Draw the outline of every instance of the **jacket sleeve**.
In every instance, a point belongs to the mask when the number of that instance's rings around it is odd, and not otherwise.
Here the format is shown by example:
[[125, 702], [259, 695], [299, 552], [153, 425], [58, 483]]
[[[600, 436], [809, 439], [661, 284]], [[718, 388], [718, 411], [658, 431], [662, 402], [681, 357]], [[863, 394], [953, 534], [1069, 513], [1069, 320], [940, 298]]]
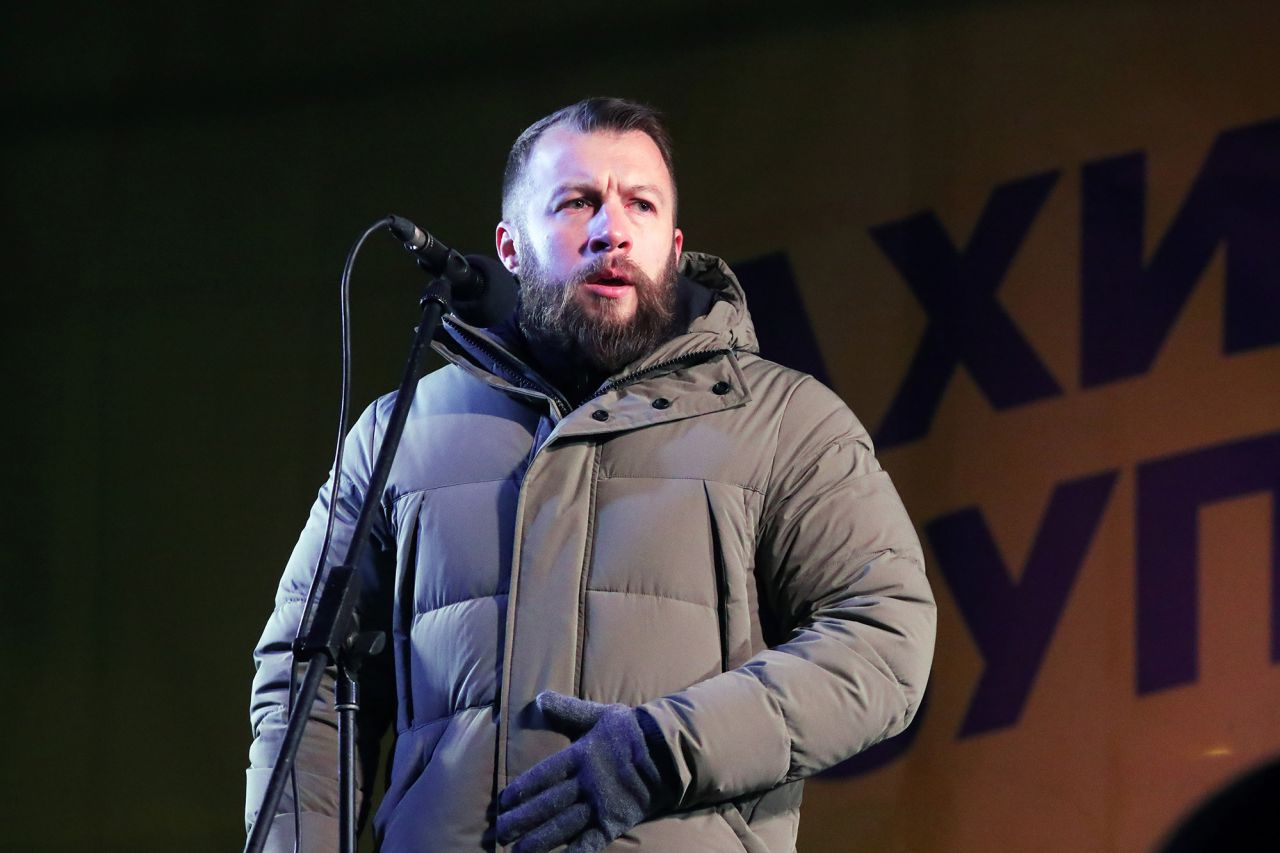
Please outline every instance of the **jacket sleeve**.
[[760, 524], [755, 572], [762, 605], [776, 621], [782, 641], [758, 653], [737, 668], [641, 706], [653, 719], [670, 749], [680, 787], [678, 808], [732, 799], [815, 774], [906, 728], [918, 708], [932, 661], [936, 608], [925, 576], [920, 542], [888, 475], [879, 467], [866, 431], [839, 398], [815, 380], [806, 378], [796, 387], [784, 411]]
[[[252, 686], [250, 714], [253, 735], [246, 787], [246, 826], [252, 828], [285, 734], [293, 642], [325, 536], [330, 500], [336, 503], [335, 525], [327, 561], [335, 565], [346, 555], [374, 459], [376, 439], [381, 439], [376, 403], [365, 412], [345, 440], [342, 474], [335, 489], [333, 474], [322, 487], [280, 581], [273, 611], [254, 653], [256, 672]], [[329, 667], [317, 697], [295, 763], [304, 851], [338, 850], [337, 714], [334, 710], [335, 668]], [[357, 797], [363, 801], [376, 769], [379, 743], [395, 705], [390, 652], [386, 651], [367, 660], [360, 673], [361, 709], [358, 714]], [[376, 515], [370, 543], [358, 568], [361, 580], [361, 596], [357, 611], [362, 631], [389, 630], [394, 543], [384, 511]], [[295, 805], [291, 787], [287, 786], [275, 815], [267, 849], [271, 851], [293, 851]], [[300, 686], [303, 669], [300, 665], [298, 680]]]

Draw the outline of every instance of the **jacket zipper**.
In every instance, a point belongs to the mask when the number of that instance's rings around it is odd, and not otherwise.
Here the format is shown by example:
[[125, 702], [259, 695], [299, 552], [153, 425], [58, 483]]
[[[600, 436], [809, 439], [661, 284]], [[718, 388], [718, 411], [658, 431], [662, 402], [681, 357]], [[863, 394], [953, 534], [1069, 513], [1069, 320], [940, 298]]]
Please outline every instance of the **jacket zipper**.
[[596, 399], [611, 391], [623, 386], [637, 381], [651, 374], [668, 370], [673, 367], [685, 364], [709, 360], [713, 357], [732, 354], [733, 350], [728, 348], [709, 350], [703, 350], [690, 353], [658, 363], [608, 382], [584, 402]]
[[505, 378], [522, 388], [542, 394], [550, 399], [560, 417], [564, 418], [571, 409], [567, 400], [554, 389], [549, 386], [544, 387], [533, 381], [509, 363], [510, 357], [500, 351], [494, 349], [488, 343], [455, 324], [450, 324], [451, 331], [463, 337], [466, 341], [492, 358], [496, 365], [502, 367], [505, 374]]

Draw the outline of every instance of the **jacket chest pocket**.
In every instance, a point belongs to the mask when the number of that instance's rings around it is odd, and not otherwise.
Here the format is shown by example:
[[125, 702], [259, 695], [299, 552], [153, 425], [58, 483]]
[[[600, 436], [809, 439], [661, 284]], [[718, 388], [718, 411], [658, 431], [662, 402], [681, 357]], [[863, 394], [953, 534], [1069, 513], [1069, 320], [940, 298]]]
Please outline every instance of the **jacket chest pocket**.
[[691, 479], [627, 477], [600, 479], [596, 493], [592, 532], [580, 605], [583, 613], [578, 691], [587, 699], [634, 704], [679, 690], [740, 664], [753, 654], [753, 636], [759, 637], [758, 621], [754, 619], [754, 515], [749, 493], [739, 487]]
[[716, 581], [722, 672], [736, 668], [765, 646], [759, 616], [759, 600], [754, 572], [756, 528], [760, 505], [758, 493], [734, 485], [705, 481], [703, 485], [709, 526], [711, 561]]

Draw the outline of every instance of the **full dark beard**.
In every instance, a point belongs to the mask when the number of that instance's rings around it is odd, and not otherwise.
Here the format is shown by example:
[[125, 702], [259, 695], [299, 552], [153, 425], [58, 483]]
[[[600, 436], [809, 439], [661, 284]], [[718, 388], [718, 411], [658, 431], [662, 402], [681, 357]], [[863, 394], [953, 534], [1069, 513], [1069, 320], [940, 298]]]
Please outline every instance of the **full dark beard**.
[[[532, 341], [558, 349], [571, 348], [593, 369], [609, 374], [652, 351], [673, 336], [676, 304], [677, 259], [672, 251], [667, 265], [656, 280], [650, 278], [628, 259], [606, 263], [602, 257], [566, 282], [550, 281], [535, 258], [526, 257], [522, 265], [519, 320], [522, 331]], [[610, 266], [624, 270], [635, 290], [636, 306], [634, 314], [626, 320], [615, 313], [616, 306], [612, 300], [594, 296], [580, 286]]]

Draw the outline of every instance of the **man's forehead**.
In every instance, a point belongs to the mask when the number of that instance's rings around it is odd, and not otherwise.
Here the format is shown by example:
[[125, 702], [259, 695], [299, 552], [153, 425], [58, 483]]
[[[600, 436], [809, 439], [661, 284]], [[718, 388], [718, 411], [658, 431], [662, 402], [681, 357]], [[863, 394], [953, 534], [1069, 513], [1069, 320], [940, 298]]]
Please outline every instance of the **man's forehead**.
[[562, 184], [594, 183], [600, 181], [615, 180], [623, 184], [657, 186], [670, 194], [671, 189], [670, 176], [660, 150], [652, 138], [642, 131], [597, 131], [582, 133], [565, 126], [559, 125], [548, 129], [536, 143], [529, 160], [527, 176], [533, 186], [548, 190]]

